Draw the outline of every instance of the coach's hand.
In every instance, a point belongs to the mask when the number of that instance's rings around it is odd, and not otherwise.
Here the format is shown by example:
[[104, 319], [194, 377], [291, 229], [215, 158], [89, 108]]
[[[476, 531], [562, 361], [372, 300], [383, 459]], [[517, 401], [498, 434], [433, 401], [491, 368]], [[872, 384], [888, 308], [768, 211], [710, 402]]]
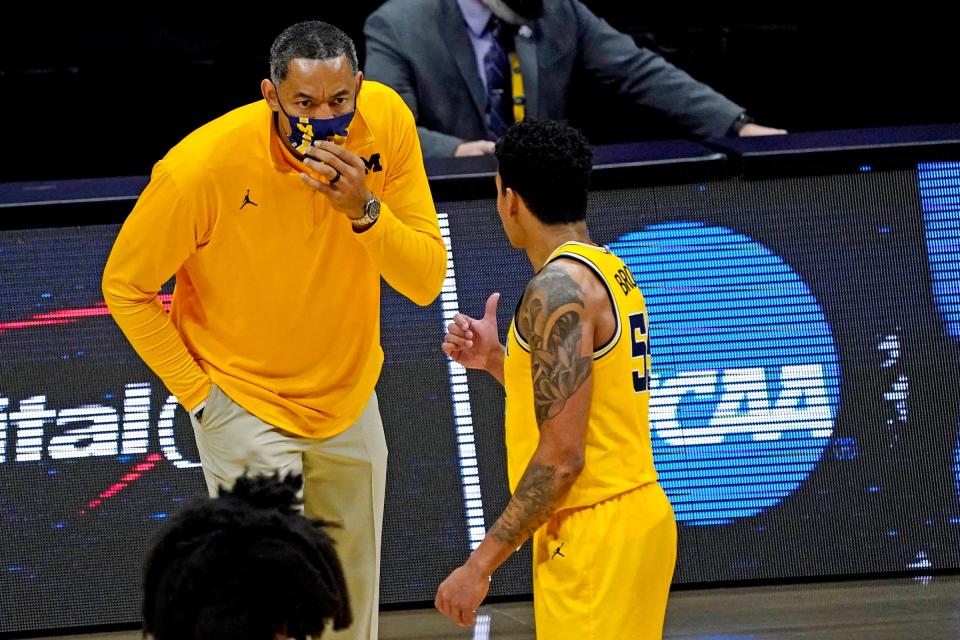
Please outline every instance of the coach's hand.
[[327, 140], [317, 140], [306, 152], [302, 163], [328, 179], [326, 184], [304, 173], [299, 174], [302, 180], [326, 196], [336, 210], [353, 219], [361, 218], [364, 214], [364, 206], [373, 196], [365, 184], [366, 166], [360, 157]]

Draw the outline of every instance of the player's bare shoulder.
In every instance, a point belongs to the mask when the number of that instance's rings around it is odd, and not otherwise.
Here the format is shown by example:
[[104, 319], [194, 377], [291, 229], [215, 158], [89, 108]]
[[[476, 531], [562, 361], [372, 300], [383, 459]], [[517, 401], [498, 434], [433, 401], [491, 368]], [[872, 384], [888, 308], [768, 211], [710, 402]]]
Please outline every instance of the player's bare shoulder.
[[[521, 334], [529, 339], [539, 336], [543, 341], [554, 331], [564, 334], [581, 325], [587, 311], [586, 296], [577, 274], [564, 265], [559, 265], [556, 261], [547, 264], [528, 283], [516, 317]], [[533, 349], [538, 346], [531, 343]]]
[[[608, 296], [603, 285], [589, 267], [573, 260], [559, 259], [546, 264], [528, 283], [519, 310], [517, 321], [523, 336], [541, 335], [554, 329], [578, 327], [585, 324], [593, 325], [598, 313], [609, 307]], [[555, 325], [559, 320], [560, 326]]]
[[[575, 312], [577, 324], [588, 329], [592, 335], [587, 339], [595, 348], [605, 344], [616, 334], [618, 322], [609, 287], [610, 283], [604, 281], [602, 275], [592, 267], [581, 261], [561, 257], [547, 264], [528, 285], [528, 291], [550, 292], [553, 299], [575, 303], [576, 307], [568, 308]], [[525, 304], [529, 294], [525, 293]]]
[[535, 285], [534, 281], [538, 281], [535, 286], [553, 291], [555, 295], [571, 295], [575, 294], [583, 308], [580, 316], [585, 320], [594, 320], [597, 312], [609, 307], [609, 297], [606, 287], [596, 272], [581, 261], [561, 258], [548, 263], [537, 275], [528, 286]]

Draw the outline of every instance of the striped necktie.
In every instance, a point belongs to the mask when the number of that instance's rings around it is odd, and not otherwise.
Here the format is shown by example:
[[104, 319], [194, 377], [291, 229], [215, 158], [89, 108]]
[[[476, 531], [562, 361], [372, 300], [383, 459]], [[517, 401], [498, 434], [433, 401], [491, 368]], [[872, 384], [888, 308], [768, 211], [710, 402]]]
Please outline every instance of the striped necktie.
[[491, 15], [485, 31], [491, 38], [492, 44], [482, 60], [486, 81], [488, 99], [485, 114], [486, 125], [491, 136], [495, 139], [501, 137], [512, 122], [512, 96], [510, 78], [510, 63], [507, 51], [509, 47], [508, 40], [511, 34], [509, 29], [496, 15]]

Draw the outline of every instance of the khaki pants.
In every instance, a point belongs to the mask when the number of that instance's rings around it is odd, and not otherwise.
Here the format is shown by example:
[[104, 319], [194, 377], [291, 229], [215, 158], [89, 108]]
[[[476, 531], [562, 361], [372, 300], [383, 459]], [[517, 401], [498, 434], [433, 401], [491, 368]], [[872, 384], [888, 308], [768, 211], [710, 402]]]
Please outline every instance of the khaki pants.
[[214, 497], [222, 486], [230, 487], [246, 470], [253, 474], [304, 474], [304, 506], [307, 517], [326, 519], [341, 526], [327, 530], [335, 541], [343, 567], [351, 601], [353, 623], [349, 629], [335, 633], [329, 631], [323, 635], [334, 640], [376, 640], [378, 636], [380, 553], [387, 457], [386, 443], [375, 392], [358, 420], [343, 433], [324, 439], [306, 438], [275, 428], [249, 413], [228, 397], [217, 385], [213, 385], [200, 421], [192, 421], [208, 491]]

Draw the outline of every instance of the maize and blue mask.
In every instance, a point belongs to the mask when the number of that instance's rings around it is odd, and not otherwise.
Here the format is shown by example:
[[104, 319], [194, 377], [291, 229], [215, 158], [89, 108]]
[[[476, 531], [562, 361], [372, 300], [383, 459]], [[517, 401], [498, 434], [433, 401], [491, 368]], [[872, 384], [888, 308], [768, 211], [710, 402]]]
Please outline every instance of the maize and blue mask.
[[288, 137], [291, 143], [300, 154], [305, 154], [307, 149], [313, 144], [314, 140], [321, 140], [328, 139], [339, 145], [343, 144], [348, 134], [348, 130], [356, 111], [330, 118], [313, 118], [293, 116], [288, 114], [280, 103], [280, 107], [290, 124], [291, 132]]

